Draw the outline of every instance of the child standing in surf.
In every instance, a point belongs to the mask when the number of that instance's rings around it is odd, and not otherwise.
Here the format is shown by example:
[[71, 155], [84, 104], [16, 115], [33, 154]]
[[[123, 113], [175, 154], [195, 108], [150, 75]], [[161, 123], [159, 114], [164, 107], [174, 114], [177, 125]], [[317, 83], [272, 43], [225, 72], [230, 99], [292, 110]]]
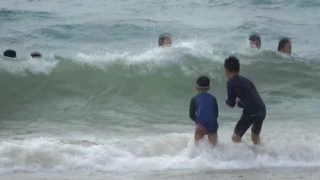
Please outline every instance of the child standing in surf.
[[197, 81], [196, 88], [199, 94], [195, 96], [191, 99], [189, 111], [189, 117], [196, 123], [196, 127], [194, 137], [196, 144], [197, 144], [199, 140], [203, 139], [205, 135], [208, 135], [209, 140], [212, 145], [216, 145], [218, 137], [217, 136], [218, 124], [217, 119], [219, 114], [218, 111], [218, 106], [217, 101], [215, 97], [208, 93], [208, 91], [210, 88], [210, 80], [207, 76], [202, 76], [197, 79]]
[[[251, 139], [254, 144], [260, 144], [260, 134], [263, 122], [266, 116], [266, 107], [257, 90], [253, 83], [248, 79], [244, 77], [239, 75], [240, 67], [239, 60], [235, 57], [230, 57], [225, 60], [224, 66], [226, 74], [229, 79], [227, 85], [228, 97], [226, 101], [227, 105], [233, 108], [236, 104], [241, 108], [243, 108], [243, 113], [240, 119], [237, 123], [232, 137], [233, 142], [241, 142], [241, 138], [246, 132], [252, 124], [251, 133]], [[240, 99], [236, 103], [236, 98]]]

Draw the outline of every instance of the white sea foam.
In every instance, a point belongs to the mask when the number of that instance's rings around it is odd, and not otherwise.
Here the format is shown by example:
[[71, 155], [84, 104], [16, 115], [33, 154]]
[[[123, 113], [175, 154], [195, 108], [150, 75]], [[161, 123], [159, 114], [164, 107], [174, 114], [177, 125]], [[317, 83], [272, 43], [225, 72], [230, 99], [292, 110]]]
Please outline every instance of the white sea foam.
[[[231, 126], [227, 125], [220, 128], [219, 133], [219, 144], [213, 150], [206, 140], [202, 141], [198, 147], [194, 145], [191, 133], [174, 133], [158, 135], [133, 137], [110, 137], [107, 139], [100, 137], [95, 140], [89, 140], [58, 138], [28, 138], [2, 141], [0, 145], [0, 163], [2, 171], [87, 171], [94, 172], [98, 171], [141, 172], [145, 172], [163, 170], [198, 170], [210, 168], [211, 169], [238, 169], [272, 167], [297, 167], [320, 166], [320, 137], [318, 132], [308, 132], [304, 130], [311, 127], [300, 126], [301, 128], [284, 123], [272, 124], [277, 122], [267, 122], [262, 135], [263, 145], [255, 147], [250, 143], [249, 134], [244, 136], [244, 142], [239, 144], [234, 144], [230, 141], [230, 137], [232, 130]], [[284, 132], [295, 132], [293, 133], [282, 133]]]
[[50, 59], [46, 60], [47, 59], [31, 59], [33, 58], [25, 59], [13, 59], [3, 58], [1, 59], [0, 60], [0, 72], [3, 71], [8, 72], [12, 74], [17, 74], [24, 75], [28, 72], [32, 73], [33, 74], [44, 74], [49, 75], [52, 71], [57, 65], [58, 61]]

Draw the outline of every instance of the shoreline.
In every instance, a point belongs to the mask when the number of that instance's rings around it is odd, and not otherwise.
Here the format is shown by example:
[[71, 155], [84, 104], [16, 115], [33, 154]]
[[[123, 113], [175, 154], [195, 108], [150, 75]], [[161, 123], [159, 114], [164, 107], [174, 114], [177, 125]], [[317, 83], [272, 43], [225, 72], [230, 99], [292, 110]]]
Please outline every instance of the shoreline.
[[38, 180], [110, 180], [116, 179], [119, 180], [151, 180], [149, 179], [158, 180], [198, 180], [196, 179], [207, 180], [219, 179], [228, 180], [264, 180], [295, 179], [320, 180], [320, 167], [310, 167], [306, 168], [269, 168], [257, 169], [235, 170], [206, 170], [199, 172], [174, 171], [172, 172], [165, 171], [165, 172], [137, 173], [103, 173], [99, 172], [95, 173], [72, 172], [68, 173], [43, 172], [35, 173], [32, 172], [28, 173], [18, 172], [0, 173], [0, 180], [23, 180], [27, 179]]

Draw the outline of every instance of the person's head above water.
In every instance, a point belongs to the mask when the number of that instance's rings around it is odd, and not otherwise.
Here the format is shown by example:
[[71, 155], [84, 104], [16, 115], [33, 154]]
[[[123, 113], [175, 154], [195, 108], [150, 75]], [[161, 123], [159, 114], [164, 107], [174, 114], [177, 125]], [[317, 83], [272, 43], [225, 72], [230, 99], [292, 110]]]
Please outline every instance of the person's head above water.
[[158, 43], [159, 47], [170, 47], [172, 44], [172, 37], [170, 33], [163, 33], [159, 35], [158, 39]]
[[196, 87], [199, 93], [200, 92], [207, 92], [210, 88], [210, 79], [206, 76], [201, 76], [197, 79], [196, 83]]
[[291, 54], [292, 49], [292, 45], [290, 39], [288, 38], [282, 38], [279, 42], [278, 47], [278, 51], [283, 53], [290, 54]]
[[30, 53], [30, 56], [33, 58], [41, 58], [42, 57], [41, 53], [37, 52], [34, 52]]
[[4, 50], [3, 56], [11, 58], [16, 58], [16, 52], [13, 50], [9, 49], [5, 51]]
[[261, 40], [260, 35], [259, 35], [255, 33], [251, 33], [249, 36], [249, 39], [251, 47], [260, 49], [261, 47]]
[[228, 79], [231, 79], [232, 77], [240, 72], [240, 65], [239, 61], [236, 57], [232, 56], [231, 56], [226, 59], [225, 60], [224, 64], [225, 70], [226, 76], [227, 74]]

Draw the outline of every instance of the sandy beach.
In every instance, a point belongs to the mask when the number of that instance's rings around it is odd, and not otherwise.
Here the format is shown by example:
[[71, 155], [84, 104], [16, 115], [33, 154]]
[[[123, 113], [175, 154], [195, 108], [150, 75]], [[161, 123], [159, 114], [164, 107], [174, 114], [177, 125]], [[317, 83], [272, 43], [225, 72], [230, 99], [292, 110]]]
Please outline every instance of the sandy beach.
[[81, 173], [75, 174], [67, 173], [69, 174], [59, 173], [2, 173], [0, 176], [0, 180], [23, 180], [27, 179], [38, 180], [110, 180], [114, 179], [119, 180], [151, 180], [149, 179], [158, 180], [214, 180], [271, 180], [295, 180], [299, 179], [314, 180], [320, 180], [320, 168], [273, 168], [275, 169], [235, 170], [205, 171], [193, 173], [180, 172], [168, 173], [158, 172], [160, 173], [134, 174], [129, 174], [127, 173], [122, 175], [110, 173]]

